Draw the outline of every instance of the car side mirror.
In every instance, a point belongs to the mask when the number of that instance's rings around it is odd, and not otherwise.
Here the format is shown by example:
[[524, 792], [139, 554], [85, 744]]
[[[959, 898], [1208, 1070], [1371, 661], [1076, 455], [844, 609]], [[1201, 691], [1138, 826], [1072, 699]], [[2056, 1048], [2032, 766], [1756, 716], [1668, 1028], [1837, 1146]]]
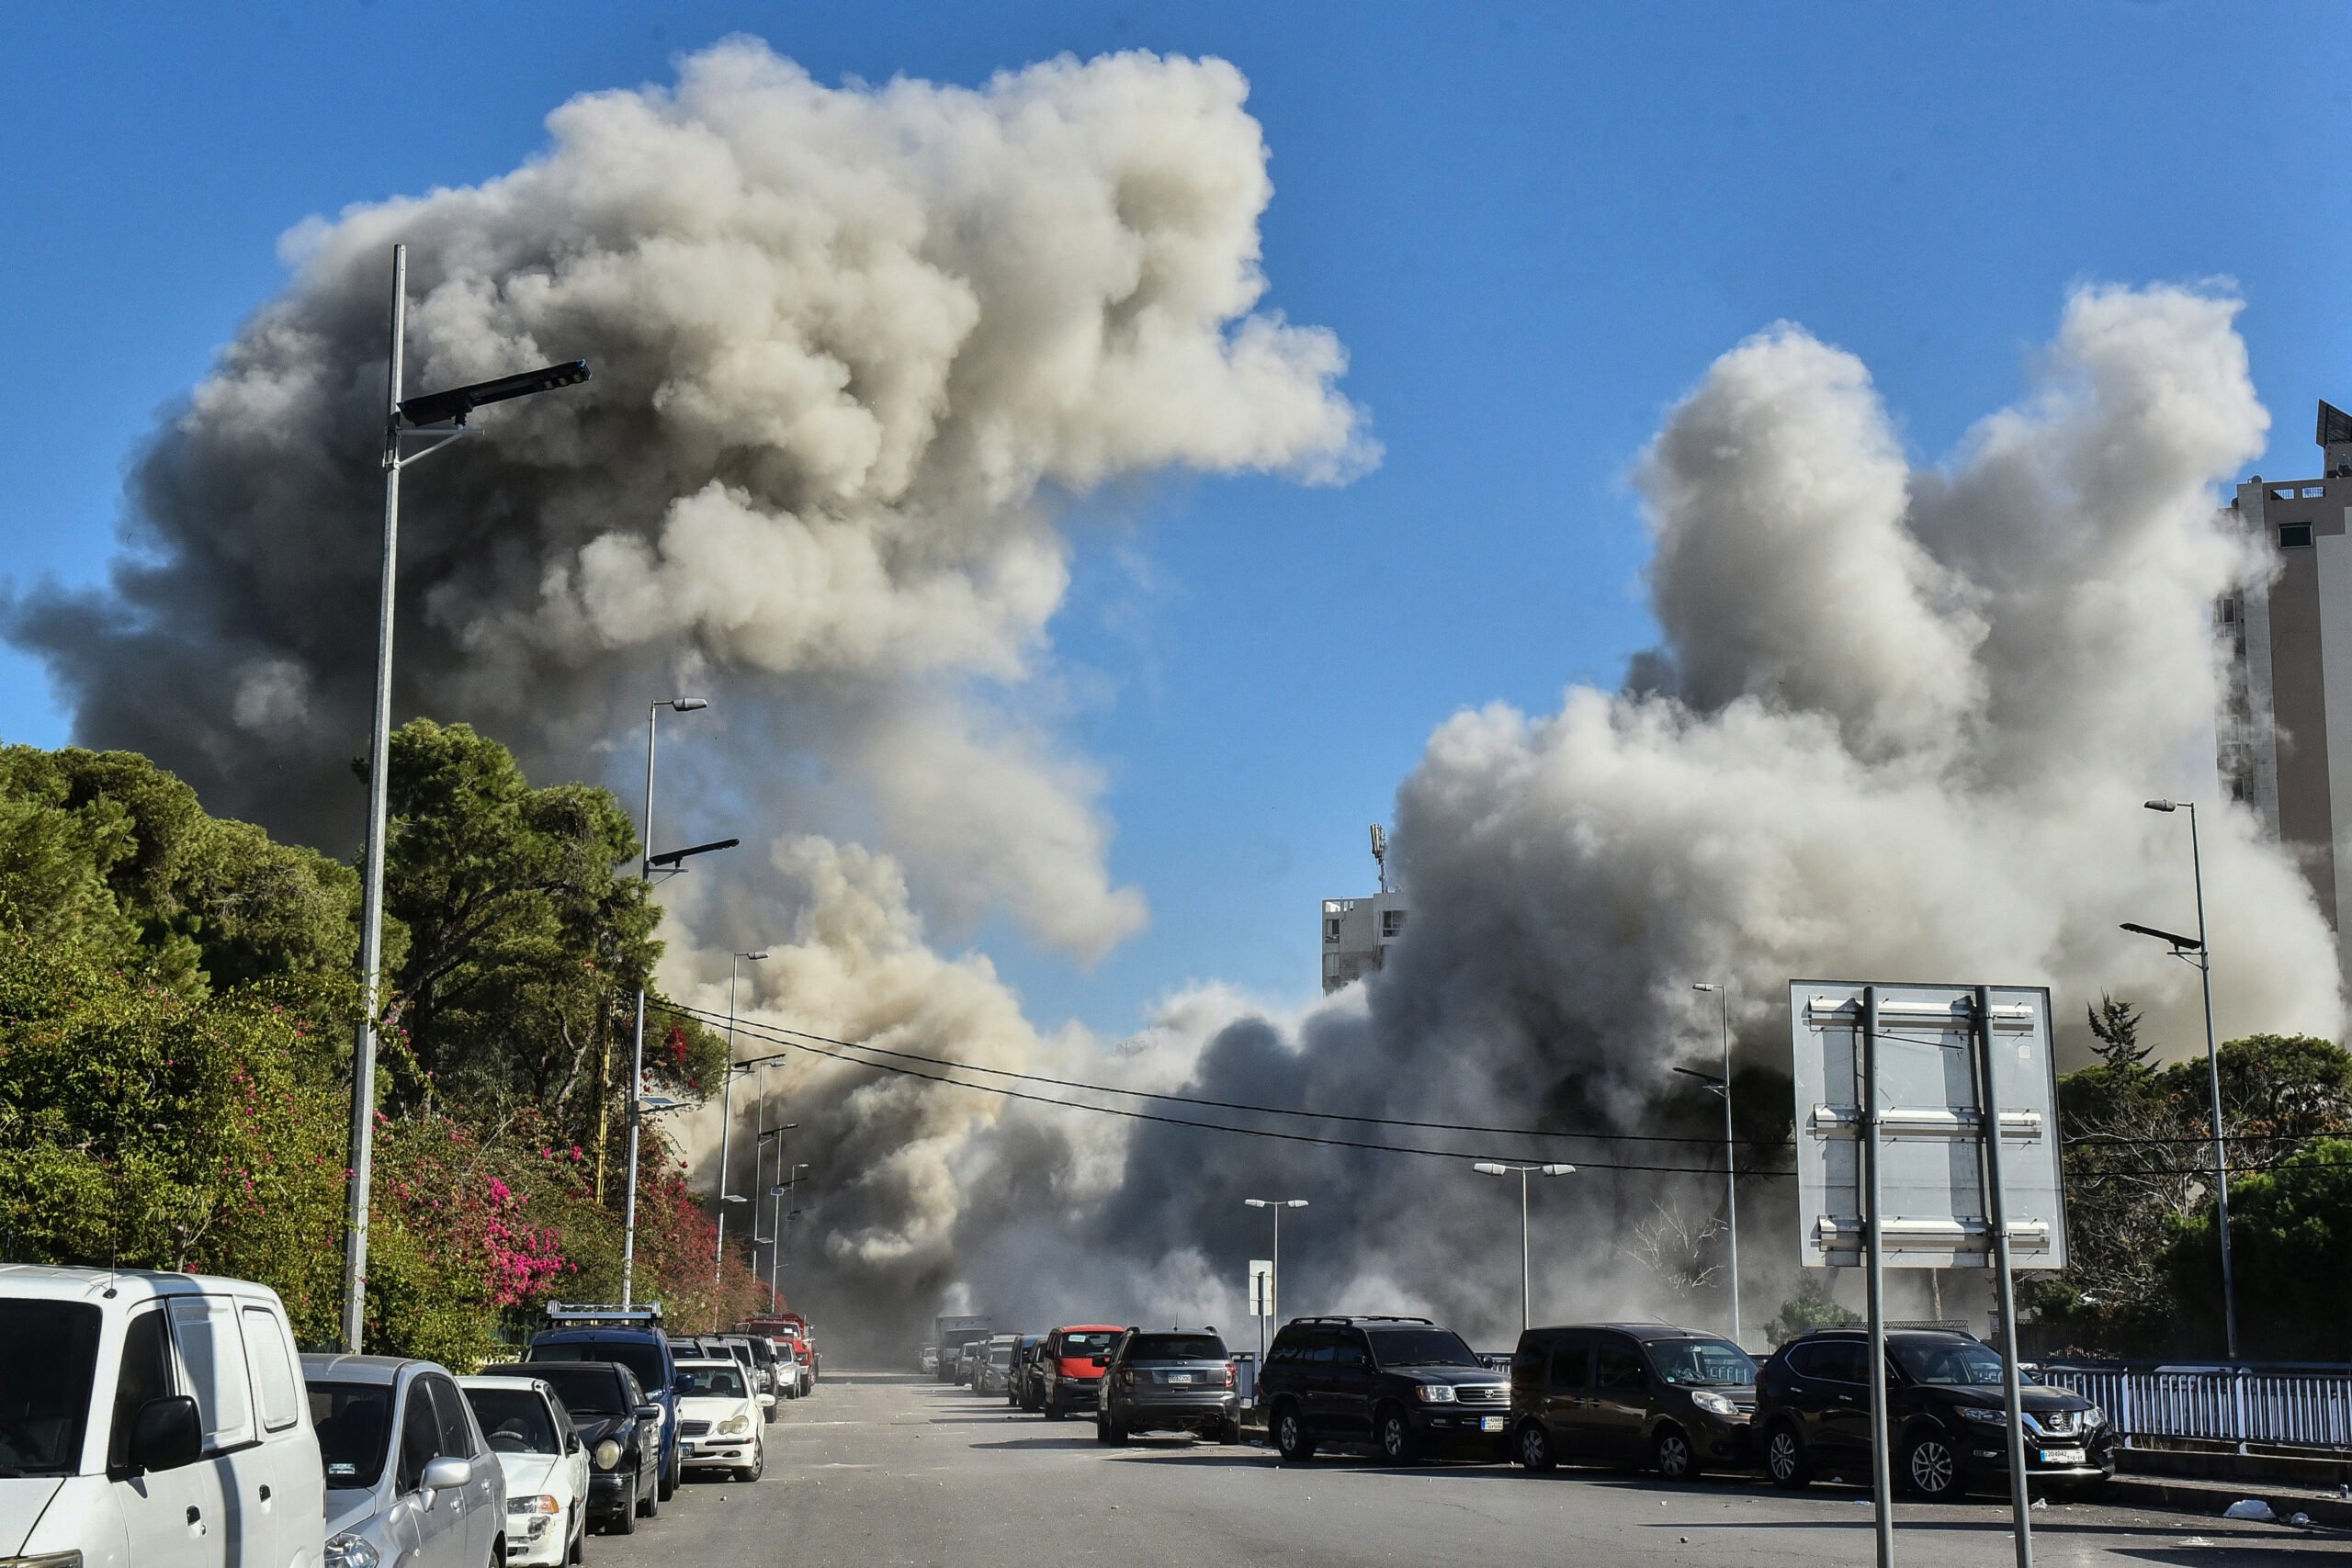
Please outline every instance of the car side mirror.
[[585, 1446], [575, 1430], [567, 1435], [566, 1449], [566, 1453], [574, 1453], [582, 1451]]
[[662, 1418], [663, 1413], [662, 1407], [658, 1404], [650, 1402], [635, 1406], [633, 1416], [639, 1421], [657, 1421]]
[[446, 1490], [461, 1490], [472, 1481], [472, 1463], [466, 1459], [445, 1455], [429, 1461], [423, 1471], [420, 1485], [427, 1508], [432, 1506], [439, 1493]]
[[1107, 1369], [1109, 1363], [1107, 1356], [1096, 1356], [1091, 1359], [1091, 1364], [1097, 1369]]
[[128, 1453], [129, 1463], [138, 1471], [165, 1472], [193, 1463], [200, 1457], [202, 1446], [200, 1417], [196, 1400], [185, 1394], [149, 1399], [135, 1415]]

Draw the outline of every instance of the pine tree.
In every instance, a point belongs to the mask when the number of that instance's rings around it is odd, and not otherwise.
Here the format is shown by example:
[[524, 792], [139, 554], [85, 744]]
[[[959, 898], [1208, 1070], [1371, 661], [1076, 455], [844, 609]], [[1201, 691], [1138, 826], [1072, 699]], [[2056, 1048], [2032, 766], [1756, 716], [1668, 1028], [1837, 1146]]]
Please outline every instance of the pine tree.
[[2086, 1008], [2089, 1026], [2098, 1043], [2094, 1050], [2107, 1066], [2117, 1067], [2143, 1066], [2154, 1048], [2137, 1043], [2137, 1032], [2141, 1020], [2140, 1010], [2103, 993], [2099, 1005]]

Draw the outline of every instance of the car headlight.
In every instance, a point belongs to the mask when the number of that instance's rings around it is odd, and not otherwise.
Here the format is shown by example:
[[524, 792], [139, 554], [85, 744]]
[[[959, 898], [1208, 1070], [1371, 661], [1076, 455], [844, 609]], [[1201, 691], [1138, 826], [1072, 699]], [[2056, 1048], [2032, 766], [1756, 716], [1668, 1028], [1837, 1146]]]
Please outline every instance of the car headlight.
[[1956, 1406], [1960, 1416], [1965, 1420], [1984, 1426], [2000, 1426], [2006, 1424], [2006, 1412], [1968, 1405]]
[[738, 1415], [721, 1423], [718, 1428], [718, 1433], [729, 1435], [741, 1434], [749, 1430], [751, 1423], [749, 1415]]
[[378, 1548], [361, 1534], [346, 1532], [334, 1536], [326, 1542], [322, 1561], [324, 1568], [378, 1568], [381, 1559]]
[[1451, 1403], [1456, 1400], [1456, 1391], [1452, 1385], [1417, 1385], [1415, 1391], [1417, 1397], [1423, 1403]]
[[560, 1506], [556, 1498], [548, 1494], [510, 1497], [507, 1503], [507, 1512], [511, 1515], [553, 1515], [560, 1512]]
[[[592, 1457], [596, 1468], [608, 1471], [616, 1468], [623, 1453], [621, 1443], [608, 1437], [600, 1442], [594, 1451]], [[355, 1565], [355, 1568], [369, 1568], [369, 1565]]]
[[2096, 1428], [2107, 1425], [2107, 1419], [2102, 1409], [2095, 1404], [2091, 1404], [2081, 1414], [2082, 1424], [2086, 1429]]
[[1700, 1410], [1720, 1416], [1733, 1416], [1738, 1414], [1738, 1407], [1733, 1400], [1720, 1393], [1707, 1391], [1698, 1391], [1691, 1395], [1692, 1404]]

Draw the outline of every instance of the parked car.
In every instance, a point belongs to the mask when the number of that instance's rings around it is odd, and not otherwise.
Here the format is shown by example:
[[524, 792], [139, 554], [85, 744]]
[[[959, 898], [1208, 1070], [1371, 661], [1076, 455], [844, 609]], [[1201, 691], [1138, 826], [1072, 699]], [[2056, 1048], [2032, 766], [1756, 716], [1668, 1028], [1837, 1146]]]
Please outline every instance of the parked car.
[[780, 1413], [780, 1401], [791, 1396], [786, 1393], [786, 1382], [797, 1383], [797, 1371], [780, 1356], [774, 1339], [765, 1334], [752, 1333], [741, 1337], [751, 1353], [758, 1373], [763, 1420], [773, 1422]]
[[282, 1568], [318, 1562], [323, 1543], [326, 1483], [282, 1304], [268, 1288], [242, 1280], [173, 1273], [0, 1265], [0, 1449], [7, 1457], [0, 1485], [0, 1562], [89, 1565], [170, 1563], [198, 1554], [216, 1568]]
[[977, 1367], [985, 1359], [986, 1340], [971, 1341], [959, 1346], [953, 1377], [957, 1385], [969, 1386], [974, 1379]]
[[741, 1482], [757, 1482], [764, 1469], [764, 1453], [759, 1410], [747, 1371], [735, 1358], [712, 1358], [679, 1361], [675, 1386], [679, 1400], [684, 1463], [687, 1469], [725, 1469]]
[[497, 1455], [505, 1483], [507, 1563], [554, 1565], [582, 1562], [590, 1513], [591, 1465], [586, 1449], [554, 1388], [541, 1377], [479, 1376], [458, 1380], [492, 1453]]
[[662, 1410], [643, 1390], [631, 1368], [617, 1362], [540, 1361], [525, 1364], [495, 1365], [483, 1369], [483, 1376], [520, 1377], [542, 1380], [555, 1391], [590, 1459], [588, 1525], [620, 1534], [633, 1533], [638, 1519], [658, 1514], [662, 1469]]
[[326, 1476], [324, 1568], [498, 1568], [506, 1555], [506, 1491], [502, 1465], [483, 1438], [470, 1405], [447, 1370], [429, 1361], [392, 1357], [332, 1354], [302, 1356], [301, 1366]]
[[[1958, 1498], [1973, 1482], [2007, 1481], [2007, 1416], [2000, 1353], [1968, 1335], [1951, 1331], [1901, 1330], [1887, 1333], [1888, 1424], [1894, 1476], [1913, 1493], [1930, 1501]], [[1871, 1438], [1867, 1337], [1860, 1329], [1818, 1330], [1788, 1342], [1769, 1357], [1758, 1376], [1756, 1420], [1766, 1472], [1779, 1485], [1801, 1488], [1817, 1474], [1867, 1474]], [[2022, 1390], [2026, 1464], [2030, 1474], [2055, 1482], [2096, 1485], [2113, 1476], [2117, 1437], [2099, 1407], [2070, 1391], [2028, 1382]]]
[[1041, 1352], [1043, 1415], [1049, 1420], [1062, 1419], [1076, 1412], [1092, 1410], [1097, 1406], [1106, 1358], [1124, 1330], [1118, 1326], [1101, 1325], [1075, 1325], [1057, 1328], [1047, 1335]]
[[1033, 1412], [1042, 1408], [1042, 1367], [1039, 1358], [1045, 1340], [1043, 1335], [1024, 1335], [1020, 1337], [1014, 1348], [1007, 1390], [1008, 1404], [1021, 1410]]
[[[779, 1359], [779, 1370], [786, 1377], [785, 1395], [788, 1398], [804, 1397], [814, 1391], [813, 1352], [806, 1341], [794, 1335], [782, 1335], [775, 1339]], [[935, 1370], [935, 1357], [933, 1366], [926, 1368], [926, 1371]]]
[[1532, 1328], [1523, 1333], [1509, 1365], [1512, 1447], [1519, 1462], [1529, 1471], [1549, 1470], [1560, 1460], [1616, 1465], [1646, 1463], [1668, 1480], [1690, 1481], [1706, 1470], [1752, 1465], [1750, 1422], [1756, 1404], [1757, 1363], [1736, 1344], [1699, 1331], [1653, 1324], [1601, 1324]]
[[1013, 1356], [1021, 1337], [1015, 1333], [992, 1336], [986, 1343], [982, 1353], [975, 1361], [971, 1385], [972, 1392], [980, 1395], [1002, 1395], [1010, 1388]]
[[549, 1303], [547, 1310], [553, 1327], [534, 1336], [525, 1358], [527, 1362], [614, 1361], [629, 1367], [648, 1400], [661, 1407], [661, 1470], [654, 1502], [667, 1501], [673, 1494], [682, 1472], [674, 1392], [674, 1360], [656, 1307], [611, 1307]]
[[1268, 1411], [1269, 1432], [1285, 1461], [1303, 1462], [1326, 1444], [1372, 1447], [1393, 1464], [1430, 1457], [1499, 1460], [1508, 1450], [1510, 1387], [1458, 1336], [1420, 1317], [1361, 1315], [1295, 1318], [1278, 1332], [1258, 1377], [1257, 1403]]
[[926, 1344], [920, 1348], [918, 1361], [919, 1370], [922, 1374], [929, 1375], [935, 1372], [938, 1363], [938, 1348], [935, 1345]]
[[774, 1419], [777, 1401], [769, 1373], [760, 1366], [748, 1336], [706, 1336], [672, 1338], [673, 1361], [680, 1362], [699, 1358], [732, 1359], [743, 1368], [761, 1409], [763, 1422]]
[[1112, 1444], [1124, 1444], [1132, 1434], [1154, 1430], [1188, 1430], [1227, 1444], [1240, 1441], [1236, 1370], [1224, 1341], [1213, 1328], [1156, 1332], [1129, 1327], [1102, 1359], [1104, 1372], [1095, 1420], [1097, 1440]]

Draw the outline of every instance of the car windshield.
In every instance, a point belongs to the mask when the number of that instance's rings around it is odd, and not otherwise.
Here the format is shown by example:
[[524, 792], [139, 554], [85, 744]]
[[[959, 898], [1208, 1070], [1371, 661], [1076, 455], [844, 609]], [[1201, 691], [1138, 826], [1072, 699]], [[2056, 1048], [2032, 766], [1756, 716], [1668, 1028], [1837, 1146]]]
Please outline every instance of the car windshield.
[[611, 1361], [626, 1365], [635, 1373], [640, 1384], [649, 1391], [662, 1389], [668, 1383], [661, 1350], [645, 1340], [615, 1338], [569, 1342], [535, 1343], [526, 1356], [529, 1361]]
[[1926, 1342], [1899, 1342], [1892, 1347], [1892, 1356], [1905, 1374], [1917, 1382], [1928, 1384], [1988, 1386], [2003, 1382], [2001, 1357], [1990, 1348], [1975, 1341]]
[[1130, 1361], [1187, 1360], [1224, 1360], [1228, 1353], [1222, 1340], [1214, 1336], [1193, 1334], [1141, 1334], [1136, 1336], [1125, 1358]]
[[559, 1453], [564, 1451], [545, 1398], [532, 1390], [469, 1388], [464, 1391], [492, 1449], [498, 1453]]
[[1067, 1357], [1086, 1358], [1106, 1354], [1116, 1337], [1114, 1333], [1105, 1331], [1066, 1334], [1063, 1338], [1061, 1354]]
[[67, 1475], [77, 1473], [92, 1393], [101, 1316], [97, 1307], [81, 1303], [21, 1299], [0, 1302], [0, 1476]]
[[1754, 1383], [1757, 1374], [1757, 1364], [1744, 1350], [1725, 1341], [1712, 1339], [1652, 1341], [1646, 1348], [1661, 1379], [1671, 1386], [1730, 1386]]
[[389, 1384], [315, 1381], [308, 1382], [309, 1400], [329, 1489], [373, 1489], [381, 1475], [389, 1453], [393, 1388]]
[[734, 1366], [690, 1364], [679, 1369], [676, 1387], [683, 1396], [741, 1398], [745, 1396], [745, 1384], [741, 1370]]
[[608, 1416], [625, 1413], [620, 1377], [607, 1367], [536, 1362], [519, 1371], [524, 1375], [538, 1378], [553, 1387], [568, 1411], [574, 1416]]
[[1430, 1328], [1377, 1330], [1368, 1335], [1377, 1364], [1384, 1368], [1415, 1366], [1482, 1366], [1464, 1341], [1451, 1331]]

